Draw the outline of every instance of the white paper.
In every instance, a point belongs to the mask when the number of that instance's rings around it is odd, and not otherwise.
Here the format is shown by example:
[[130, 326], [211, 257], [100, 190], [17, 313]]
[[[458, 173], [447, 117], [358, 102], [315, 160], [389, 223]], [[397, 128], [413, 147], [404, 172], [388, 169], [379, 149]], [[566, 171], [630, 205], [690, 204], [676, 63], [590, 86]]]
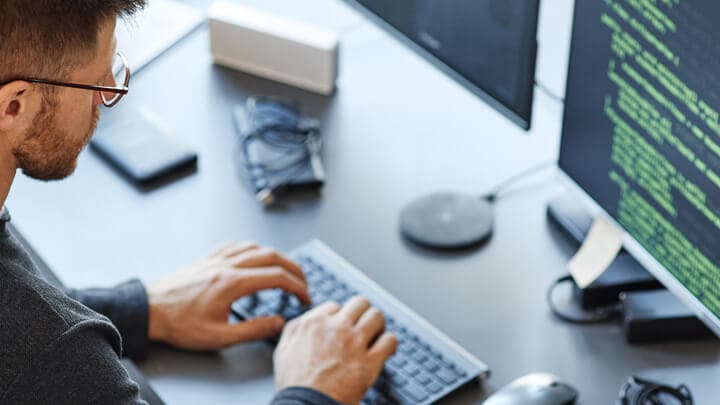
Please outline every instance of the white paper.
[[583, 244], [577, 253], [571, 260], [568, 265], [569, 270], [576, 284], [581, 288], [585, 288], [601, 276], [614, 260], [622, 248], [623, 236], [623, 231], [613, 224], [604, 218], [599, 216], [595, 220]]

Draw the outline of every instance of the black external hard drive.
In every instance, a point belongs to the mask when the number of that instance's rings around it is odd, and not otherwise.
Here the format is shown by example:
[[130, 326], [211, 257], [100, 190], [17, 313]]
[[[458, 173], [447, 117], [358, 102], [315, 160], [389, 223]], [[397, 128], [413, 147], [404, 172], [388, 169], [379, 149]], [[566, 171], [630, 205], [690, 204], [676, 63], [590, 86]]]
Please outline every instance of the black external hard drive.
[[91, 141], [90, 147], [126, 178], [136, 185], [142, 188], [154, 188], [173, 180], [196, 171], [198, 155], [180, 141], [172, 137], [167, 130], [160, 125], [146, 113], [139, 111], [133, 114], [125, 114], [100, 126]]

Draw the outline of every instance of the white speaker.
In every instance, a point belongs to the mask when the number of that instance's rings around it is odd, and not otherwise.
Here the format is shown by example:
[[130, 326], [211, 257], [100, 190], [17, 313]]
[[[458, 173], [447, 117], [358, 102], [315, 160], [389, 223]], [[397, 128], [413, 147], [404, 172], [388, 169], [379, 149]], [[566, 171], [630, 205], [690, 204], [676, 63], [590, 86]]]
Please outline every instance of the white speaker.
[[224, 0], [219, 0], [214, 3], [209, 12], [209, 20], [212, 56], [216, 64], [236, 69], [259, 76], [329, 96], [333, 92], [338, 74], [339, 52], [339, 39], [336, 33], [287, 18], [271, 14]]

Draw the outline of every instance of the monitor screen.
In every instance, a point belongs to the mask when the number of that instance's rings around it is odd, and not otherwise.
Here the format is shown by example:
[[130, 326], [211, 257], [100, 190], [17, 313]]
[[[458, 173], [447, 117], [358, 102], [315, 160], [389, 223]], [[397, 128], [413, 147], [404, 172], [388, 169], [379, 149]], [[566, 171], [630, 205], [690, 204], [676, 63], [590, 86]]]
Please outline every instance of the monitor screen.
[[720, 332], [720, 101], [720, 25], [716, 22], [720, 12], [720, 2], [715, 0], [576, 1], [560, 158], [560, 168], [589, 197], [624, 228], [637, 248], [636, 256], [647, 256], [653, 273], [705, 317]]
[[446, 73], [499, 110], [525, 129], [530, 127], [533, 96], [537, 44], [536, 40], [539, 0], [346, 0], [352, 4], [369, 13], [378, 21]]

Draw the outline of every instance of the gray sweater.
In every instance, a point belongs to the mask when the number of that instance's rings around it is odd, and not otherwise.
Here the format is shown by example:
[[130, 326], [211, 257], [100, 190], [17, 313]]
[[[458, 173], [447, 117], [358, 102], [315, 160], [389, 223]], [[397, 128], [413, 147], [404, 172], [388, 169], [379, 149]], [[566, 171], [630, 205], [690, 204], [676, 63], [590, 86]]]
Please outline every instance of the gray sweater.
[[[69, 290], [64, 292], [52, 286], [44, 279], [19, 243], [5, 228], [10, 218], [6, 209], [0, 217], [0, 404], [144, 404], [139, 396], [137, 385], [131, 380], [119, 359], [123, 354], [132, 358], [143, 358], [148, 352], [148, 303], [145, 288], [139, 281], [134, 280], [109, 289]], [[333, 405], [337, 403], [320, 393], [304, 388], [290, 388], [278, 394], [272, 403], [278, 405], [312, 404]]]

